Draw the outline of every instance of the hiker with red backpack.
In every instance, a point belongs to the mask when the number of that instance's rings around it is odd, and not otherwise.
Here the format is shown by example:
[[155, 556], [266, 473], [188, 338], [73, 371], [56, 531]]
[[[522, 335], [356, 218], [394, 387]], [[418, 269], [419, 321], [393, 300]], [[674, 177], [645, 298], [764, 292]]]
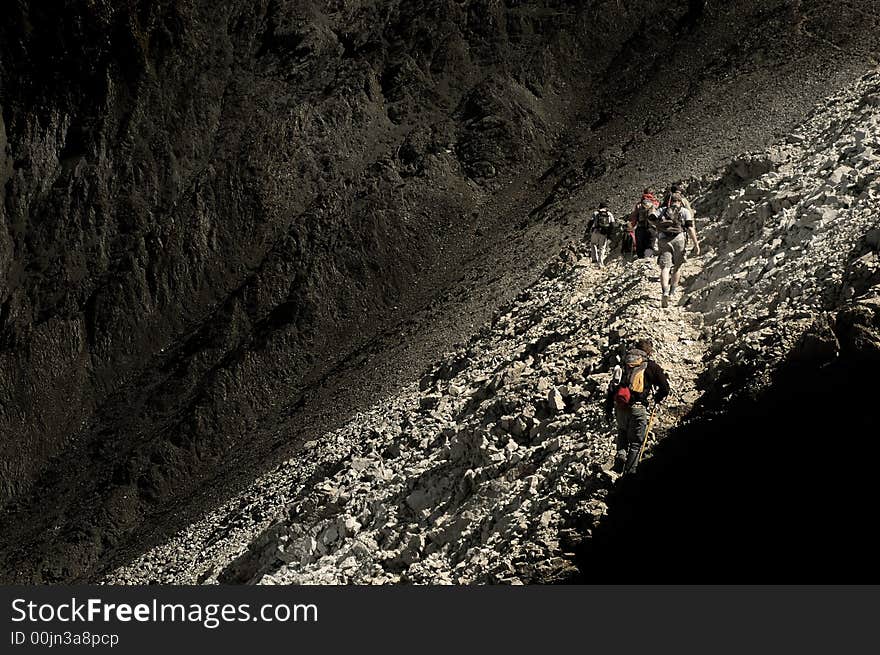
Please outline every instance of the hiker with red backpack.
[[629, 236], [635, 244], [635, 256], [640, 259], [645, 257], [646, 250], [652, 249], [655, 233], [652, 226], [652, 221], [656, 218], [660, 204], [651, 188], [646, 188], [643, 192], [641, 198], [629, 216]]
[[648, 338], [637, 341], [634, 348], [625, 353], [622, 364], [615, 367], [604, 405], [606, 418], [610, 421], [613, 410], [617, 428], [616, 445], [617, 449], [614, 467], [615, 472], [625, 474], [634, 472], [637, 468], [647, 434], [649, 419], [648, 404], [652, 394], [655, 405], [661, 403], [669, 394], [670, 390], [667, 375], [661, 367], [650, 358], [653, 353], [653, 344]]

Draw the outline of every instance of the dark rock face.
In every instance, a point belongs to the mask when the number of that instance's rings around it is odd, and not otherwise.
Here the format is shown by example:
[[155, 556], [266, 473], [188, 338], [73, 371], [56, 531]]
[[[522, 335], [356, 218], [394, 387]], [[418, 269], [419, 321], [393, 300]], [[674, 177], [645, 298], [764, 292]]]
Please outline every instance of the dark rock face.
[[[277, 403], [292, 402], [395, 310], [417, 301], [419, 281], [441, 279], [461, 254], [471, 211], [484, 199], [488, 185], [546, 154], [553, 140], [547, 117], [571, 99], [554, 90], [580, 78], [580, 66], [559, 66], [561, 60], [588, 62], [582, 36], [591, 13], [545, 2], [526, 7], [442, 2], [410, 3], [160, 2], [118, 6], [13, 2], [2, 34], [2, 174], [4, 231], [0, 232], [2, 383], [0, 500], [26, 502], [36, 482], [44, 495], [63, 496], [71, 476], [112, 525], [137, 520], [141, 503], [162, 500], [248, 442], [246, 436]], [[66, 546], [90, 548], [94, 535], [73, 535]], [[65, 579], [77, 571], [49, 569], [45, 579]]]
[[[615, 3], [329, 2], [167, 0], [126, 4], [10, 0], [0, 32], [0, 488], [3, 577], [23, 581], [85, 580], [147, 518], [187, 505], [184, 500], [246, 459], [252, 464], [282, 445], [271, 431], [368, 341], [421, 306], [454, 278], [473, 248], [473, 212], [495, 217], [481, 227], [503, 244], [510, 213], [495, 194], [511, 181], [543, 171], [554, 201], [592, 180], [607, 180], [624, 155], [610, 147], [635, 116], [649, 137], [679, 122], [673, 105], [645, 114], [637, 103], [601, 115], [593, 106], [641, 88], [680, 39], [705, 22], [730, 23], [699, 2], [637, 2], [621, 14]], [[718, 12], [740, 12], [745, 24], [798, 33], [828, 19], [819, 3], [743, 2]], [[562, 158], [551, 167], [563, 130], [581, 117], [608, 134], [590, 165], [574, 169]], [[731, 37], [700, 72], [703, 80], [722, 75], [756, 52], [751, 43]], [[843, 11], [827, 38], [849, 45], [871, 26], [849, 24]], [[757, 50], [769, 58], [785, 56], [786, 41], [766, 42]], [[544, 194], [528, 200], [543, 209]]]

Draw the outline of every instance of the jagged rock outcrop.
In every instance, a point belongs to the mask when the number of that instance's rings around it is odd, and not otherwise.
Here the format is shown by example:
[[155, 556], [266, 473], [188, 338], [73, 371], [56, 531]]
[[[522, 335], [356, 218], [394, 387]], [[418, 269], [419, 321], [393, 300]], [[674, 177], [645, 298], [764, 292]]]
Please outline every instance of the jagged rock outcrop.
[[816, 110], [816, 115], [773, 150], [769, 158], [746, 157], [732, 164], [728, 176], [743, 180], [739, 187], [715, 189], [697, 198], [697, 206], [724, 207], [707, 222], [704, 241], [726, 254], [708, 265], [691, 284], [686, 307], [703, 315], [711, 354], [705, 382], [716, 393], [731, 393], [744, 383], [740, 372], [751, 371], [767, 378], [779, 361], [800, 342], [794, 357], [831, 357], [829, 341], [818, 328], [803, 334], [806, 326], [827, 324], [826, 315], [845, 302], [876, 294], [880, 273], [876, 235], [880, 221], [877, 210], [880, 169], [880, 119], [876, 99], [880, 97], [875, 74], [844, 94], [833, 97]]

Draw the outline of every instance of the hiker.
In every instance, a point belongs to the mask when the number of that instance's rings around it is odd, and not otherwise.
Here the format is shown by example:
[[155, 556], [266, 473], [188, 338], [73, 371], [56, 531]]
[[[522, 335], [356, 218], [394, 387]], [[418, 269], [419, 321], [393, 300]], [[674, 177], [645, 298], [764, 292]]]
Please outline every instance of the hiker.
[[686, 258], [687, 238], [692, 239], [695, 256], [700, 256], [700, 247], [696, 233], [693, 212], [684, 206], [684, 197], [679, 193], [672, 193], [668, 205], [661, 209], [653, 222], [658, 234], [658, 264], [660, 268], [660, 276], [662, 297], [661, 306], [665, 308], [676, 291], [680, 275], [680, 269]]
[[601, 269], [604, 265], [606, 249], [614, 228], [614, 215], [609, 211], [606, 202], [600, 202], [597, 209], [588, 223], [586, 236], [589, 235], [590, 251], [593, 260]]
[[693, 210], [691, 205], [680, 186], [673, 182], [670, 186], [669, 190], [665, 196], [663, 202], [661, 203], [661, 207], [668, 207], [670, 203], [671, 199], [674, 194], [680, 194], [683, 206], [693, 215]]
[[652, 227], [652, 220], [657, 214], [659, 203], [652, 189], [646, 188], [643, 192], [640, 200], [629, 216], [630, 233], [635, 242], [635, 256], [640, 259], [645, 257], [646, 250], [653, 250], [653, 242], [655, 238], [655, 233]]
[[617, 428], [614, 471], [624, 474], [635, 472], [638, 465], [643, 442], [647, 438], [648, 420], [648, 402], [652, 394], [655, 403], [661, 403], [669, 394], [670, 390], [667, 375], [661, 367], [650, 358], [653, 353], [653, 345], [651, 339], [641, 339], [624, 356], [623, 364], [615, 367], [604, 405], [606, 419], [610, 421], [613, 410]]

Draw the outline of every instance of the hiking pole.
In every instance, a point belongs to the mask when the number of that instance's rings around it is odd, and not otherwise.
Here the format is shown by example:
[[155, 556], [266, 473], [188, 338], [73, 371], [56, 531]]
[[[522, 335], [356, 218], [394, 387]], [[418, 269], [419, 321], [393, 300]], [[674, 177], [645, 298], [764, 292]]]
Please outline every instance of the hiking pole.
[[643, 455], [652, 426], [654, 421], [658, 403], [654, 402], [649, 420], [645, 431], [645, 435], [641, 445], [637, 462], [638, 463], [640, 462]]

